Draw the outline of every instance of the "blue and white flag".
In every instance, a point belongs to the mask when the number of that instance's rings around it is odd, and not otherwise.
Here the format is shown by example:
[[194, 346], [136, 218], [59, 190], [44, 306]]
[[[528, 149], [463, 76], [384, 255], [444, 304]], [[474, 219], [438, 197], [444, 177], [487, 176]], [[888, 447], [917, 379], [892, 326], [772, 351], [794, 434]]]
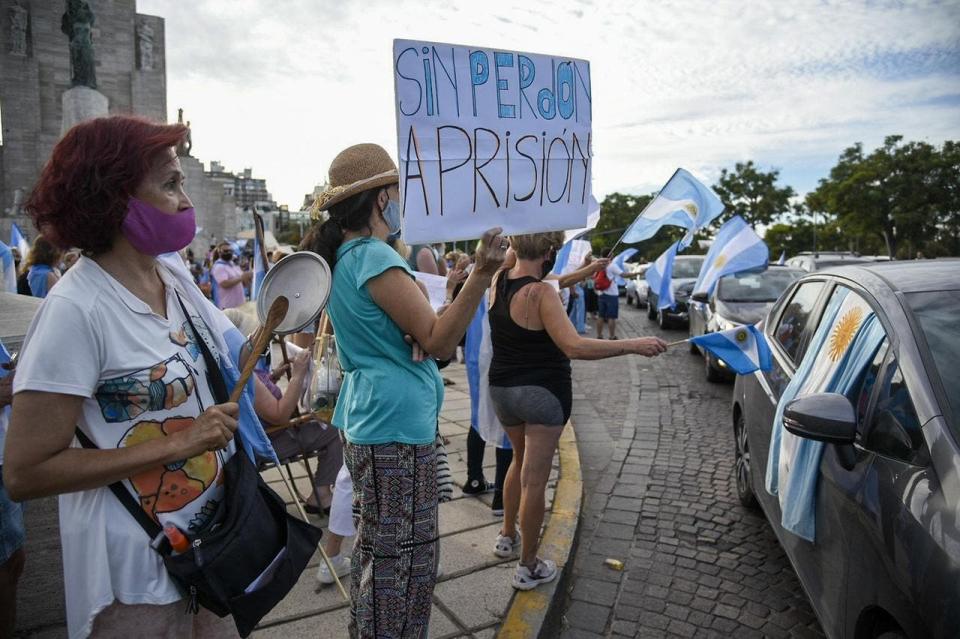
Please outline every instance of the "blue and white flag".
[[551, 272], [557, 275], [564, 275], [574, 271], [581, 267], [586, 256], [591, 253], [591, 243], [585, 240], [573, 239], [566, 242], [558, 252], [556, 257], [554, 266]]
[[15, 261], [11, 249], [0, 240], [0, 291], [11, 293], [17, 293]]
[[694, 293], [700, 292], [711, 293], [717, 281], [725, 275], [764, 267], [768, 264], [769, 256], [768, 248], [764, 242], [740, 216], [734, 216], [720, 228], [709, 250], [702, 266], [696, 283], [693, 289]]
[[653, 237], [662, 226], [671, 225], [685, 228], [689, 231], [682, 241], [681, 248], [686, 248], [691, 242], [694, 234], [722, 213], [724, 206], [716, 194], [687, 171], [681, 168], [677, 170], [650, 204], [643, 210], [626, 231], [620, 241], [624, 243], [635, 243]]
[[672, 282], [672, 269], [675, 258], [681, 242], [676, 242], [667, 249], [646, 271], [645, 278], [649, 285], [651, 291], [657, 292], [658, 300], [658, 309], [672, 308], [675, 304]]
[[[611, 263], [617, 266], [621, 272], [625, 272], [627, 270], [626, 261], [635, 255], [639, 251], [634, 248], [627, 248], [611, 260]], [[626, 282], [622, 276], [618, 275], [615, 279], [618, 286], [625, 286]]]
[[771, 351], [762, 333], [754, 325], [746, 325], [720, 332], [708, 333], [690, 338], [690, 342], [702, 347], [727, 364], [729, 368], [738, 374], [744, 375], [758, 370], [765, 371], [770, 369], [772, 365]]
[[11, 230], [11, 241], [10, 246], [18, 248], [22, 260], [26, 260], [30, 249], [29, 243], [17, 224], [13, 222]]
[[781, 266], [785, 265], [786, 257], [786, 253], [784, 249], [781, 254], [780, 258], [778, 260], [777, 265]]
[[265, 242], [264, 223], [262, 218], [257, 211], [253, 211], [254, 227], [253, 270], [253, 276], [250, 288], [250, 296], [251, 300], [256, 300], [266, 273], [269, 268], [269, 264], [264, 249]]
[[572, 239], [578, 238], [582, 235], [596, 227], [599, 221], [601, 213], [601, 206], [591, 193], [588, 203], [588, 208], [587, 225], [581, 228], [565, 230], [564, 235], [564, 241], [568, 242]]

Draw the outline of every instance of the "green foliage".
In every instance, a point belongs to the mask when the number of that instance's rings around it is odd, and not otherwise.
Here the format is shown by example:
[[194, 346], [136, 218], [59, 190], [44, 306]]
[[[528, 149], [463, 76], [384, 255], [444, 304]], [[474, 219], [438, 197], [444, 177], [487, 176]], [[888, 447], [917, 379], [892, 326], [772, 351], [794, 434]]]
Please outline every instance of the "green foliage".
[[808, 204], [815, 210], [828, 210], [835, 214], [840, 227], [845, 233], [881, 240], [886, 253], [892, 257], [909, 258], [922, 250], [927, 257], [948, 254], [960, 254], [960, 154], [956, 143], [947, 141], [940, 150], [925, 142], [903, 142], [902, 136], [895, 135], [886, 137], [883, 145], [867, 155], [859, 142], [843, 152], [827, 178], [821, 179], [818, 188], [808, 196]]
[[769, 224], [783, 214], [790, 210], [790, 198], [796, 194], [790, 186], [780, 187], [776, 185], [779, 175], [779, 170], [764, 172], [758, 169], [751, 160], [745, 163], [737, 162], [733, 171], [723, 168], [718, 183], [712, 187], [726, 207], [725, 216], [739, 215], [753, 227]]

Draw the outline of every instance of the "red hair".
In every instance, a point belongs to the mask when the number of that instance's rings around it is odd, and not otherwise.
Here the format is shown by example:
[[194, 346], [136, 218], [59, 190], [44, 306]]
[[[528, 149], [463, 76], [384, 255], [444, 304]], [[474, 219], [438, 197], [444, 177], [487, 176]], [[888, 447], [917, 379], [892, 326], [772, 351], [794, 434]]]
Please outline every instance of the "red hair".
[[114, 116], [87, 121], [72, 127], [54, 148], [25, 206], [38, 230], [56, 245], [64, 249], [76, 247], [88, 254], [99, 254], [109, 250], [126, 214], [129, 200], [148, 173], [159, 154], [181, 142], [186, 137], [187, 129], [183, 124], [167, 125], [132, 116]]

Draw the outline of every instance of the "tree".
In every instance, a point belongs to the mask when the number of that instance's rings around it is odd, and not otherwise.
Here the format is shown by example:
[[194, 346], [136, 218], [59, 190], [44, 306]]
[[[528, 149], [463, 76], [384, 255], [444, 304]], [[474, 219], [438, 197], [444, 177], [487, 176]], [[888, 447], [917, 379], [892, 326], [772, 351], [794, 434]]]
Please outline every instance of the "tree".
[[941, 150], [925, 142], [902, 142], [902, 136], [892, 135], [884, 139], [884, 144], [868, 155], [864, 153], [862, 143], [857, 143], [843, 152], [827, 178], [821, 179], [818, 187], [807, 199], [817, 207], [835, 214], [842, 230], [849, 233], [876, 237], [883, 241], [889, 257], [912, 257], [941, 238], [948, 252], [955, 252], [960, 242], [960, 194], [956, 181], [960, 173], [960, 156], [954, 142], [946, 142]]
[[719, 180], [713, 188], [725, 205], [727, 213], [740, 215], [750, 226], [766, 225], [790, 210], [790, 198], [796, 194], [790, 186], [778, 187], [779, 170], [774, 169], [766, 173], [758, 169], [751, 160], [745, 163], [737, 162], [732, 172], [722, 168]]

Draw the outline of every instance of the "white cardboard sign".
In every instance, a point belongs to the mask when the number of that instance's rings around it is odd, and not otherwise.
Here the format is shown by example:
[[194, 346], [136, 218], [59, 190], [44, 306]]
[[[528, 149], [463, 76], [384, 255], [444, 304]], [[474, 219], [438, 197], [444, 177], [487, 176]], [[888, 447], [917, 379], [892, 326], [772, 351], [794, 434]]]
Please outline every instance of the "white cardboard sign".
[[410, 244], [478, 238], [489, 227], [501, 226], [508, 235], [584, 227], [591, 198], [592, 144], [592, 91], [589, 61], [495, 49], [395, 39], [393, 50], [399, 168], [404, 240]]

